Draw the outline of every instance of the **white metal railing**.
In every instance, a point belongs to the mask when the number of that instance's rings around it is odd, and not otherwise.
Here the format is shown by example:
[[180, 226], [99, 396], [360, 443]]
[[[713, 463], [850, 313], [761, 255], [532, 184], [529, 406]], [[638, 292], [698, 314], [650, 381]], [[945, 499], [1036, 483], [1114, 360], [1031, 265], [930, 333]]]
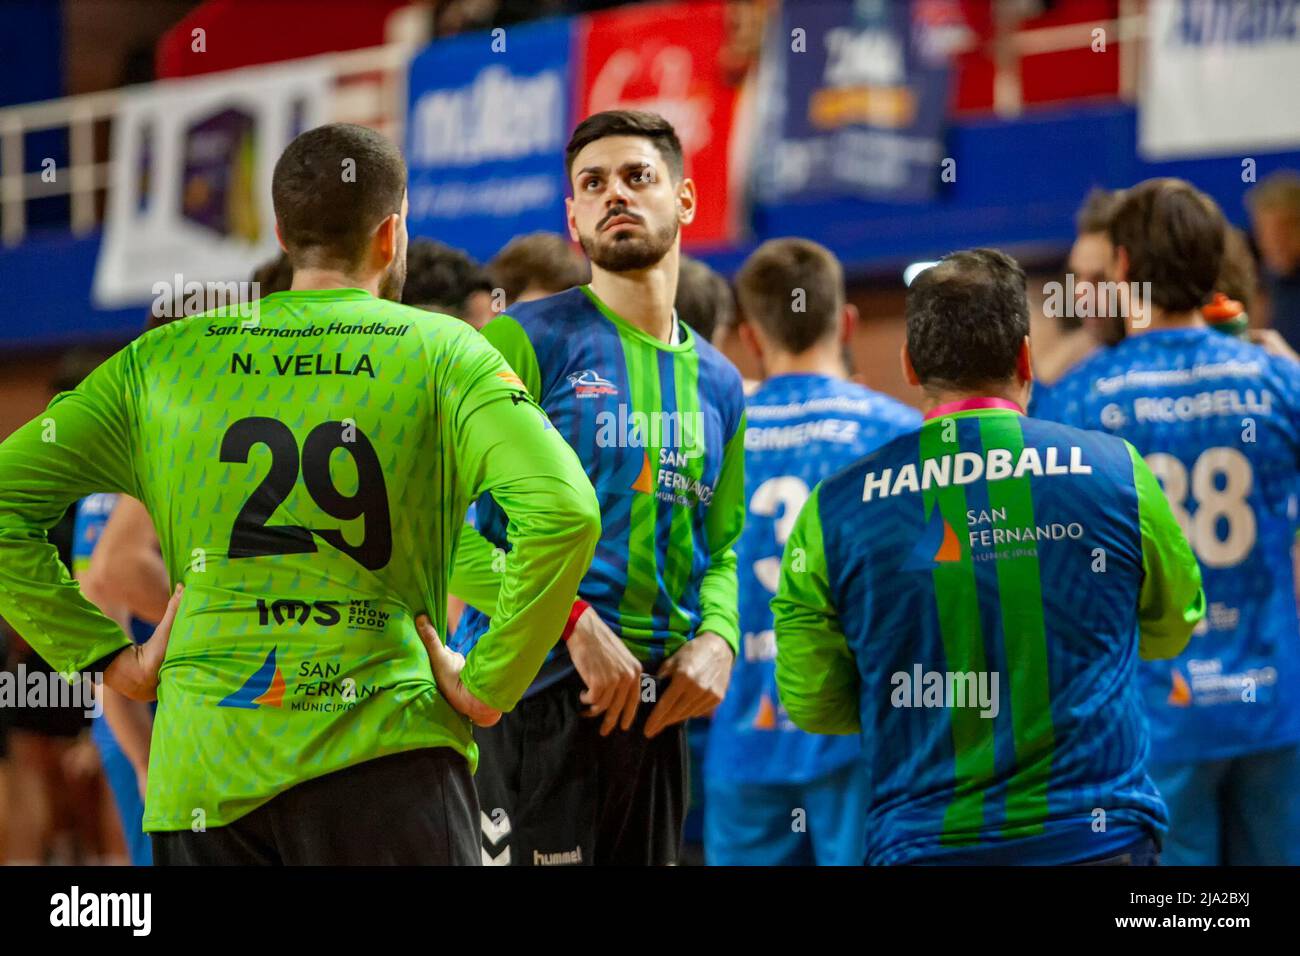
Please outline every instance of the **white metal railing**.
[[[21, 242], [27, 231], [26, 202], [48, 196], [69, 195], [71, 230], [76, 235], [84, 235], [96, 229], [101, 211], [96, 197], [109, 186], [113, 160], [96, 158], [95, 133], [97, 123], [106, 122], [111, 126], [121, 100], [122, 90], [109, 90], [0, 109], [0, 207], [3, 211], [3, 243], [9, 247]], [[406, 103], [406, 68], [414, 51], [411, 44], [394, 43], [383, 46], [316, 57], [328, 64], [333, 75], [334, 92], [328, 110], [333, 121], [360, 123], [374, 127], [400, 143]], [[26, 134], [56, 129], [68, 129], [68, 164], [49, 179], [40, 171], [24, 172]], [[185, 83], [187, 78], [168, 82]]]
[[[1009, 117], [1019, 115], [1023, 107], [1019, 67], [1020, 59], [1027, 56], [1092, 47], [1093, 30], [1103, 29], [1107, 47], [1119, 42], [1119, 97], [1126, 102], [1134, 102], [1136, 95], [1143, 40], [1146, 34], [1146, 18], [1142, 11], [1142, 0], [1119, 0], [1117, 17], [1112, 19], [1006, 32], [1009, 41], [1001, 45], [994, 39], [995, 65], [994, 111], [998, 116]], [[1010, 5], [997, 4], [994, 9], [995, 17]]]
[[[27, 230], [26, 203], [47, 196], [69, 195], [71, 232], [82, 236], [94, 230], [100, 222], [99, 192], [108, 190], [113, 162], [111, 156], [101, 161], [96, 157], [95, 128], [102, 121], [112, 125], [122, 94], [118, 89], [0, 108], [0, 207], [4, 224], [0, 238], [7, 247], [22, 242]], [[1120, 97], [1126, 101], [1133, 101], [1139, 60], [1139, 41], [1144, 35], [1145, 20], [1141, 13], [1141, 0], [1120, 0], [1116, 19], [1018, 31], [1010, 17], [999, 23], [999, 35], [990, 43], [995, 62], [994, 110], [1000, 117], [1018, 116], [1023, 107], [1019, 65], [1021, 57], [1090, 47], [1094, 28], [1105, 28], [1108, 43], [1120, 42]], [[419, 44], [397, 41], [379, 47], [322, 55], [334, 74], [334, 92], [329, 110], [333, 120], [371, 125], [401, 143], [407, 98], [407, 66]], [[50, 182], [38, 171], [24, 172], [24, 136], [34, 131], [68, 129], [68, 164]], [[998, 3], [994, 10], [1014, 10], [1013, 5]]]

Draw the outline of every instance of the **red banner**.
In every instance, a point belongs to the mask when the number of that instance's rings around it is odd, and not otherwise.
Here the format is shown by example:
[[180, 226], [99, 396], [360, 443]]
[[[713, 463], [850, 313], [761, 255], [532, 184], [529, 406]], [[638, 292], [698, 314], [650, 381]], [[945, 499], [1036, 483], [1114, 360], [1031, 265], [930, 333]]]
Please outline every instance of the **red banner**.
[[628, 7], [596, 13], [580, 20], [577, 50], [578, 118], [609, 109], [637, 109], [659, 113], [672, 123], [683, 146], [686, 174], [697, 183], [699, 204], [696, 219], [682, 234], [687, 246], [711, 246], [736, 240], [739, 195], [733, 196], [730, 153], [737, 115], [738, 88], [729, 82], [722, 57], [728, 33], [723, 4], [701, 2]]

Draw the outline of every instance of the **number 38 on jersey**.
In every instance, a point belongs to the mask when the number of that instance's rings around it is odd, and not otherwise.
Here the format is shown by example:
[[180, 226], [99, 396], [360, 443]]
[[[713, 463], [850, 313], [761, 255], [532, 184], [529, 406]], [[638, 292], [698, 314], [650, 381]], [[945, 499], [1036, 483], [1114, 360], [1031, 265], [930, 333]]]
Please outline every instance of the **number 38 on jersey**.
[[[1249, 555], [1255, 544], [1257, 535], [1256, 516], [1248, 501], [1253, 485], [1253, 474], [1249, 458], [1230, 446], [1205, 449], [1189, 471], [1179, 458], [1167, 453], [1153, 453], [1145, 456], [1145, 461], [1159, 480], [1175, 516], [1199, 560], [1209, 568], [1225, 568], [1237, 565]], [[1189, 502], [1195, 506], [1195, 515], [1188, 511]]]

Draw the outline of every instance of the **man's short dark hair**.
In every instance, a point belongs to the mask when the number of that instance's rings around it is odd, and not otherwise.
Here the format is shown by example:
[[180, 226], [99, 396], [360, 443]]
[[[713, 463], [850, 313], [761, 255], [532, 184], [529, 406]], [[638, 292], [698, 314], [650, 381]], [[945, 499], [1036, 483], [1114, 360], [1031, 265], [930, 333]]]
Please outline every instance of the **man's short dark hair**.
[[402, 304], [431, 309], [460, 318], [464, 318], [466, 302], [475, 291], [491, 291], [492, 286], [480, 265], [463, 251], [430, 239], [414, 239], [408, 244], [405, 282], [401, 298]]
[[735, 309], [733, 293], [727, 280], [704, 263], [687, 256], [682, 256], [674, 305], [677, 311], [679, 320], [689, 326], [705, 340], [712, 341], [718, 328], [728, 328], [733, 321]]
[[1203, 306], [1214, 290], [1222, 261], [1226, 221], [1212, 199], [1181, 179], [1150, 179], [1124, 191], [1112, 218], [1109, 231], [1113, 247], [1127, 250], [1129, 264], [1127, 282], [1150, 283], [1151, 301], [1155, 306], [1173, 313], [1187, 312]]
[[530, 285], [536, 285], [551, 295], [590, 281], [590, 270], [586, 261], [563, 236], [556, 233], [540, 231], [515, 238], [502, 248], [489, 263], [486, 269], [490, 281], [504, 292], [506, 304], [513, 303]]
[[1088, 193], [1076, 214], [1075, 224], [1077, 235], [1108, 233], [1110, 220], [1118, 204], [1120, 191], [1095, 187]]
[[375, 130], [356, 125], [336, 123], [310, 129], [294, 138], [275, 165], [272, 184], [273, 205], [281, 237], [295, 266], [309, 265], [350, 269], [359, 265], [374, 231], [387, 216], [400, 212], [406, 189], [406, 166], [398, 148]]
[[952, 253], [917, 276], [908, 291], [906, 302], [907, 346], [912, 365], [923, 385], [959, 390], [972, 390], [1005, 382], [1014, 376], [1022, 344], [1029, 331], [1029, 311], [1023, 270], [1013, 258], [995, 249], [980, 248]]
[[756, 323], [768, 337], [792, 354], [801, 354], [836, 330], [845, 299], [843, 270], [836, 256], [822, 245], [803, 238], [779, 238], [766, 241], [745, 260], [736, 276], [737, 293], [745, 319]]
[[565, 151], [565, 169], [571, 178], [574, 160], [580, 151], [594, 141], [613, 136], [635, 136], [649, 139], [656, 147], [667, 165], [674, 181], [680, 181], [684, 174], [684, 162], [682, 146], [672, 125], [659, 114], [634, 110], [612, 110], [593, 114], [582, 121], [574, 130]]

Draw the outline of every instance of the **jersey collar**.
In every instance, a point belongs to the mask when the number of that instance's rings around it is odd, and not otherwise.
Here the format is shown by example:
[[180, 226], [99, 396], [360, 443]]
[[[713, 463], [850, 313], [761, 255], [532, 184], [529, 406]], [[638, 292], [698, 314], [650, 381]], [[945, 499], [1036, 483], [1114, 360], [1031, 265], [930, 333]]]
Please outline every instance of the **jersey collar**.
[[676, 352], [687, 352], [695, 347], [695, 334], [686, 323], [681, 323], [682, 341], [666, 342], [654, 337], [617, 314], [586, 284], [579, 287], [601, 314], [611, 321], [615, 326], [629, 334], [663, 351]]
[[1018, 414], [1024, 414], [1023, 409], [1015, 403], [1003, 398], [989, 396], [987, 397], [974, 397], [945, 403], [934, 408], [924, 416], [924, 420], [928, 421], [932, 419], [951, 416], [957, 413], [992, 409], [1013, 411]]
[[340, 287], [336, 288], [303, 290], [284, 290], [269, 294], [263, 298], [279, 301], [292, 300], [313, 300], [318, 301], [360, 299], [374, 299], [373, 295], [368, 291], [353, 287]]

